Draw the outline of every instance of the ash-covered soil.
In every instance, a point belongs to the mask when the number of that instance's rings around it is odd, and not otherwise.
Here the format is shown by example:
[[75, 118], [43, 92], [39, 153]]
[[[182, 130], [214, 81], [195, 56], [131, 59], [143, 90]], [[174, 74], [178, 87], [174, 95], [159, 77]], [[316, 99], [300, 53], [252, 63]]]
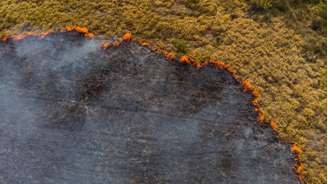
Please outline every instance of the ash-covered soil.
[[250, 104], [251, 96], [243, 91], [242, 87], [227, 72], [215, 69], [211, 66], [199, 70], [187, 64], [167, 61], [162, 57], [132, 42], [123, 43], [120, 47], [103, 50], [99, 48], [100, 41], [94, 40], [86, 40], [81, 34], [74, 32], [67, 33], [53, 33], [43, 39], [32, 37], [19, 41], [11, 40], [7, 43], [0, 43], [0, 184], [37, 183], [59, 184], [63, 183], [96, 184], [110, 183], [115, 184], [127, 183], [154, 184], [162, 183], [251, 184], [299, 184], [297, 178], [293, 171], [294, 159], [288, 145], [278, 141], [270, 127], [257, 125], [254, 109]]

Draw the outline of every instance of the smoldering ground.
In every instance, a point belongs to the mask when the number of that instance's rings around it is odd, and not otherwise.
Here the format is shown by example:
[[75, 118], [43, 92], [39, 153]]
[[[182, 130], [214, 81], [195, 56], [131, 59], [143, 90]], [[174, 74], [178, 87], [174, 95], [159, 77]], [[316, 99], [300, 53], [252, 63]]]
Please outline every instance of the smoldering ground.
[[0, 120], [0, 183], [141, 183], [222, 183], [265, 184], [298, 183], [297, 178], [293, 171], [294, 161], [288, 145], [278, 141], [270, 128], [256, 124], [256, 114], [250, 103], [251, 96], [243, 92], [241, 87], [227, 72], [215, 69], [210, 66], [200, 70], [186, 64], [166, 61], [160, 56], [132, 42], [123, 43], [120, 47], [103, 50], [99, 48], [99, 42], [95, 39], [87, 40], [79, 33], [73, 32], [53, 33], [43, 39], [29, 37], [23, 40], [0, 43]]

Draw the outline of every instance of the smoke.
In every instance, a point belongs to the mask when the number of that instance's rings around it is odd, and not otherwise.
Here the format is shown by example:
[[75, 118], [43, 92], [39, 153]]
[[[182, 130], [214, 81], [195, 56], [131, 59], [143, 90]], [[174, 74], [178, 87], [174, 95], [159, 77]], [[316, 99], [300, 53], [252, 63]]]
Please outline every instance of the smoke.
[[[81, 126], [78, 124], [84, 124], [87, 119], [76, 119], [74, 112], [67, 112], [68, 108], [74, 109], [78, 106], [84, 110], [77, 112], [83, 114], [86, 107], [77, 101], [79, 92], [78, 84], [74, 78], [82, 78], [87, 75], [91, 67], [90, 63], [86, 62], [91, 54], [99, 51], [99, 42], [96, 40], [89, 40], [81, 39], [75, 35], [75, 39], [79, 40], [77, 44], [64, 41], [65, 35], [55, 35], [42, 39], [34, 37], [29, 37], [23, 40], [0, 45], [0, 67], [1, 71], [0, 80], [0, 116], [1, 120], [0, 127], [0, 150], [2, 150], [0, 156], [0, 172], [3, 178], [0, 178], [0, 181], [11, 183], [15, 183], [20, 180], [25, 181], [29, 181], [35, 177], [42, 180], [49, 178], [56, 178], [61, 177], [56, 169], [55, 162], [49, 158], [61, 160], [68, 163], [80, 162], [76, 159], [77, 151], [66, 152], [65, 147], [72, 146], [77, 143], [69, 139], [65, 140], [64, 134], [57, 131], [47, 131], [52, 127], [63, 128], [69, 131]], [[58, 140], [62, 144], [53, 146], [47, 145], [50, 141]], [[26, 169], [32, 167], [36, 167], [28, 173]], [[75, 182], [82, 179], [78, 177], [71, 183], [77, 183]], [[17, 168], [15, 164], [20, 164], [21, 169]], [[34, 164], [41, 162], [38, 167]], [[56, 152], [49, 153], [49, 149]], [[62, 126], [65, 122], [69, 125]], [[88, 161], [87, 156], [83, 160]], [[59, 125], [54, 124], [53, 122], [59, 123]], [[38, 148], [34, 146], [42, 146]]]

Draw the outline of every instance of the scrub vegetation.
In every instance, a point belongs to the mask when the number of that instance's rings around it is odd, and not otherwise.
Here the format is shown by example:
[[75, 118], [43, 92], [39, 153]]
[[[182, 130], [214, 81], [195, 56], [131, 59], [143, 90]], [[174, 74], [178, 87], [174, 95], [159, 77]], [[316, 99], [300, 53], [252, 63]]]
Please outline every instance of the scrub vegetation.
[[315, 184], [326, 184], [326, 73], [326, 0], [234, 0], [230, 1], [222, 0], [103, 0], [96, 1], [76, 0], [1, 0], [0, 5], [0, 35], [4, 36], [25, 31], [46, 31], [50, 29], [58, 30], [70, 25], [78, 25], [87, 27], [96, 34], [111, 37], [115, 35], [121, 36], [124, 32], [132, 32], [136, 38], [146, 40], [159, 49], [163, 49], [177, 56], [187, 55], [192, 59], [200, 62], [210, 60], [214, 61], [221, 60], [235, 68], [239, 79], [248, 80], [255, 86], [261, 95], [257, 102], [264, 113], [266, 122], [274, 122], [273, 126], [281, 139], [299, 145], [299, 158], [305, 167], [297, 171], [304, 175], [304, 183]]

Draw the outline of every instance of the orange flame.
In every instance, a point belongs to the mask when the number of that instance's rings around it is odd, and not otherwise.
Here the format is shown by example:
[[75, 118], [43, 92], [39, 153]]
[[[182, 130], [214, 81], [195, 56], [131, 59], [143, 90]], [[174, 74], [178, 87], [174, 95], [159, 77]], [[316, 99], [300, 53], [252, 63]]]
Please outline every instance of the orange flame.
[[85, 37], [89, 38], [93, 38], [95, 36], [93, 32], [92, 34], [88, 29], [87, 27], [75, 26], [65, 26], [66, 31], [70, 32], [72, 31], [76, 31], [84, 34]]
[[257, 89], [253, 88], [252, 93], [252, 94], [254, 98], [258, 98], [260, 95], [259, 91]]
[[4, 42], [8, 40], [9, 40], [9, 36], [2, 36], [0, 39], [0, 40]]
[[104, 49], [106, 49], [110, 47], [111, 46], [110, 43], [106, 42], [105, 42], [101, 44], [101, 48]]
[[76, 31], [82, 33], [86, 34], [90, 32], [89, 31], [88, 28], [84, 27], [76, 26], [75, 29]]
[[52, 31], [53, 33], [53, 30], [49, 30], [46, 32], [44, 32], [40, 34], [40, 38], [44, 38], [50, 34]]
[[278, 125], [276, 121], [275, 120], [271, 120], [270, 123], [271, 128], [276, 131], [278, 129]]
[[176, 55], [174, 52], [169, 52], [165, 54], [165, 58], [168, 60], [172, 60], [175, 59]]
[[123, 39], [124, 41], [128, 41], [132, 40], [132, 36], [133, 38], [132, 33], [128, 32], [123, 35]]
[[294, 143], [293, 145], [292, 143], [291, 150], [293, 153], [297, 154], [297, 155], [302, 153], [302, 149], [296, 144]]
[[147, 46], [146, 47], [150, 45], [147, 41], [143, 40], [139, 40], [138, 43], [143, 46]]
[[93, 38], [95, 36], [94, 33], [89, 32], [85, 34], [85, 37], [88, 38]]
[[229, 66], [229, 65], [221, 61], [211, 61], [210, 63], [216, 66], [217, 68], [225, 70], [230, 67]]
[[244, 90], [245, 91], [252, 91], [253, 89], [253, 88], [249, 80], [243, 80], [242, 83]]
[[193, 65], [194, 66], [198, 69], [202, 68], [204, 66], [199, 62], [194, 62]]
[[18, 41], [23, 39], [27, 36], [23, 34], [18, 34], [20, 35], [16, 35], [12, 37], [14, 39], [12, 40]]
[[190, 58], [188, 56], [184, 55], [182, 56], [181, 56], [179, 60], [184, 63], [190, 63]]
[[66, 31], [68, 31], [69, 32], [74, 30], [76, 28], [73, 26], [65, 26]]
[[255, 109], [258, 114], [257, 121], [260, 123], [264, 123], [265, 120], [265, 116], [263, 111], [259, 109]]
[[251, 101], [252, 105], [256, 108], [259, 108], [259, 103], [257, 98], [255, 98]]
[[300, 154], [303, 152], [301, 148], [295, 143], [294, 142], [291, 146], [291, 150], [295, 155], [295, 159], [297, 162], [294, 169], [296, 174], [297, 174], [299, 179], [301, 180], [299, 181], [304, 181], [304, 166], [301, 162]]
[[295, 167], [295, 171], [299, 176], [302, 181], [303, 179], [302, 180], [303, 176], [304, 170], [304, 165], [301, 163], [296, 166]]
[[111, 44], [115, 47], [119, 47], [121, 43], [119, 42], [121, 41], [116, 40]]

